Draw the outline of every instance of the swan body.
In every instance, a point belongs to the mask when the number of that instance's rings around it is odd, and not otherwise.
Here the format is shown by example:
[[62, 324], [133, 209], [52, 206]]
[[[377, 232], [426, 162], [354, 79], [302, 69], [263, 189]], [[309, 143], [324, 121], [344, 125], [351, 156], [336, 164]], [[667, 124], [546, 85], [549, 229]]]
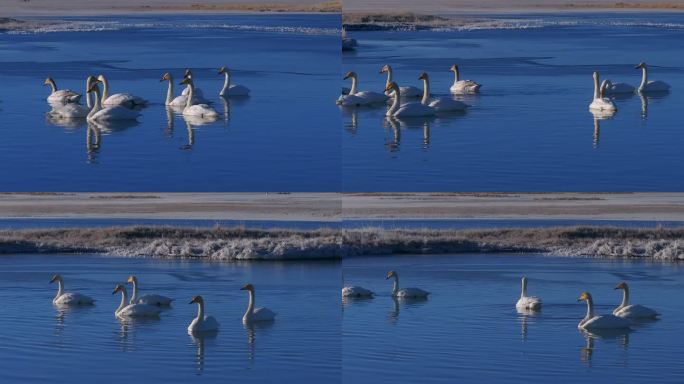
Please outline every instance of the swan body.
[[527, 278], [522, 276], [522, 284], [521, 295], [519, 299], [516, 304], [516, 308], [519, 310], [531, 310], [536, 311], [540, 310], [542, 306], [542, 302], [539, 297], [531, 296], [527, 296]]
[[186, 105], [182, 113], [185, 116], [193, 116], [205, 118], [218, 118], [218, 112], [207, 104], [193, 104], [194, 92], [194, 85], [193, 81], [191, 77], [187, 77], [179, 84], [187, 85], [190, 90], [187, 100]]
[[629, 287], [624, 281], [615, 287], [615, 289], [623, 289], [623, 299], [620, 305], [613, 311], [613, 315], [623, 318], [634, 319], [656, 319], [660, 314], [653, 309], [640, 305], [629, 305]]
[[578, 325], [579, 329], [588, 331], [606, 329], [628, 329], [631, 323], [625, 319], [612, 314], [604, 315], [594, 315], [593, 310], [593, 301], [591, 295], [587, 292], [583, 292], [577, 301], [587, 301], [587, 314], [584, 319], [582, 319]]
[[202, 296], [194, 296], [189, 304], [197, 303], [198, 307], [198, 312], [197, 317], [192, 320], [187, 329], [190, 334], [202, 332], [207, 332], [218, 331], [220, 325], [216, 319], [212, 316], [204, 316], [204, 302]]
[[81, 99], [81, 95], [73, 91], [66, 89], [58, 90], [56, 83], [50, 76], [44, 81], [44, 85], [49, 85], [51, 88], [51, 94], [47, 97], [47, 101], [52, 104], [78, 103]]
[[647, 93], [651, 92], [655, 93], [660, 92], [668, 92], [670, 89], [670, 85], [662, 81], [648, 81], [648, 74], [647, 65], [643, 62], [638, 65], [634, 68], [642, 70], [642, 80], [638, 89], [638, 93]]
[[63, 119], [74, 119], [83, 118], [87, 117], [87, 116], [90, 111], [89, 107], [74, 103], [68, 103], [57, 107], [48, 113], [51, 117]]
[[127, 291], [123, 285], [118, 284], [113, 292], [113, 294], [121, 292], [122, 296], [122, 300], [119, 306], [115, 311], [115, 315], [120, 318], [135, 317], [158, 317], [161, 311], [160, 307], [144, 304], [131, 304], [129, 303]]
[[133, 110], [124, 107], [118, 106], [103, 108], [102, 107], [100, 91], [98, 86], [99, 80], [96, 80], [92, 85], [89, 92], [95, 93], [95, 100], [94, 105], [86, 117], [90, 121], [105, 121], [128, 120], [136, 120], [140, 114]]
[[426, 291], [419, 288], [399, 288], [399, 280], [398, 275], [396, 271], [391, 271], [387, 274], [386, 279], [394, 278], [393, 288], [392, 292], [392, 296], [398, 298], [426, 298], [430, 293]]
[[250, 92], [250, 89], [242, 85], [231, 84], [231, 76], [230, 71], [225, 67], [219, 68], [218, 74], [224, 74], [224, 84], [219, 94], [222, 97], [243, 96], [241, 97], [249, 96]]
[[412, 102], [404, 104], [401, 104], [401, 97], [398, 85], [393, 82], [385, 89], [390, 92], [393, 97], [393, 103], [386, 113], [386, 116], [391, 117], [403, 118], [410, 117], [422, 117], [435, 115], [436, 111], [432, 108], [419, 102]]
[[423, 96], [421, 100], [421, 103], [430, 107], [436, 112], [449, 112], [464, 111], [468, 106], [467, 104], [453, 99], [444, 97], [430, 100], [430, 93], [429, 76], [424, 71], [418, 79], [423, 80]]
[[592, 102], [589, 106], [590, 111], [602, 111], [613, 112], [617, 111], [617, 107], [615, 105], [610, 99], [603, 97], [603, 92], [599, 85], [599, 76], [598, 72], [593, 72], [594, 84], [594, 97]]
[[368, 298], [373, 296], [375, 294], [372, 291], [359, 286], [345, 286], [342, 290], [342, 297], [355, 297], [360, 298], [364, 297]]
[[252, 284], [247, 284], [240, 289], [249, 291], [249, 303], [246, 311], [242, 319], [243, 323], [263, 322], [275, 320], [276, 313], [267, 308], [255, 308], [255, 297], [254, 288]]
[[482, 85], [470, 80], [460, 80], [460, 73], [458, 65], [454, 64], [450, 69], [450, 71], [454, 72], [455, 77], [454, 82], [450, 88], [451, 93], [458, 94], [469, 94], [478, 93]]
[[130, 108], [137, 106], [141, 106], [146, 104], [147, 100], [141, 98], [133, 95], [129, 93], [120, 93], [109, 95], [109, 85], [108, 80], [103, 76], [105, 75], [100, 74], [97, 79], [97, 80], [103, 84], [102, 99], [101, 103], [105, 106], [124, 106]]
[[133, 293], [129, 304], [144, 304], [160, 306], [170, 306], [173, 299], [162, 295], [150, 294], [142, 296], [138, 296], [138, 282], [135, 276], [132, 275], [128, 277], [127, 283], [133, 284]]
[[613, 83], [609, 80], [604, 80], [601, 86], [602, 92], [603, 90], [604, 95], [619, 95], [632, 94], [635, 92], [636, 88], [628, 84], [624, 83]]
[[388, 98], [386, 94], [370, 91], [358, 91], [358, 75], [352, 71], [345, 74], [344, 80], [351, 79], [352, 85], [347, 94], [342, 95], [337, 99], [337, 104], [346, 106], [351, 105], [366, 105], [386, 102]]
[[58, 305], [70, 305], [77, 306], [82, 305], [82, 306], [94, 304], [95, 300], [88, 296], [82, 294], [76, 293], [69, 293], [64, 291], [64, 285], [62, 277], [59, 275], [54, 275], [50, 281], [50, 283], [58, 282], [58, 291], [56, 295], [53, 300], [53, 304]]
[[[416, 87], [410, 86], [406, 86], [404, 87], [399, 87], [399, 92], [401, 96], [410, 98], [422, 96], [422, 91]], [[380, 73], [387, 73], [386, 87], [389, 87], [393, 80], [393, 71], [390, 65], [385, 65], [381, 68]], [[386, 96], [391, 96], [391, 93], [385, 92]]]

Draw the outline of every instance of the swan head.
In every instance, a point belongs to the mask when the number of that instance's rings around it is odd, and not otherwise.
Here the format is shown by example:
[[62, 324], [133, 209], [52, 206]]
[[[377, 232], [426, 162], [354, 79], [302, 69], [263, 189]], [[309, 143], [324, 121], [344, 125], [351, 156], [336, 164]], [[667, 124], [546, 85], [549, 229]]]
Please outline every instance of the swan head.
[[351, 71], [346, 73], [343, 79], [344, 80], [351, 78], [357, 78], [357, 74], [355, 72]]
[[418, 79], [421, 80], [428, 80], [428, 74], [426, 72], [422, 72], [422, 73]]
[[50, 85], [53, 81], [54, 80], [50, 77], [47, 77], [44, 81], [43, 85]]
[[58, 274], [57, 274], [53, 276], [49, 282], [50, 284], [56, 282], [61, 281], [62, 279], [60, 275]]
[[450, 71], [454, 72], [458, 70], [458, 66], [459, 65], [455, 64], [453, 65], [449, 68], [449, 72]]
[[619, 289], [623, 289], [623, 290], [627, 289], [627, 284], [624, 282], [619, 283], [614, 289], [616, 290]]
[[393, 271], [389, 271], [386, 276], [386, 280], [397, 276], [397, 275], [396, 271], [392, 270]]
[[94, 79], [94, 80], [88, 89], [87, 92], [92, 93], [90, 92], [95, 92], [98, 88], [98, 84], [102, 82], [98, 79]]
[[183, 85], [191, 84], [192, 83], [192, 79], [191, 76], [187, 76], [178, 84]]
[[203, 303], [203, 299], [202, 296], [196, 295], [198, 296], [193, 296], [189, 304], [195, 304], [195, 303], [199, 304]]
[[527, 284], [527, 277], [523, 276], [521, 280], [523, 284]]
[[246, 290], [252, 292], [254, 292], [254, 286], [252, 284], [248, 283], [249, 284], [245, 284], [240, 290]]
[[125, 291], [125, 287], [121, 284], [117, 284], [115, 287], [114, 292], [113, 290], [112, 294], [116, 294], [120, 292]]
[[104, 82], [105, 80], [105, 79], [104, 75], [100, 74], [99, 74], [97, 78], [97, 81], [100, 82]]
[[596, 71], [593, 72], [593, 77], [594, 79], [598, 79], [599, 77], [599, 73]]
[[165, 72], [159, 81], [161, 82], [166, 81], [170, 81], [171, 79], [171, 75], [167, 72], [166, 74]]
[[218, 71], [219, 76], [220, 75], [222, 74], [229, 73], [229, 70], [224, 66], [225, 67], [221, 67]]
[[184, 78], [192, 77], [192, 73], [190, 69], [189, 68], [185, 70], [184, 74]]
[[643, 62], [639, 63], [639, 64], [635, 66], [635, 69], [639, 69], [646, 68], [646, 63], [644, 62]]
[[590, 296], [589, 292], [583, 292], [577, 300], [578, 301], [586, 301], [591, 300], [591, 294]]
[[390, 68], [390, 66], [386, 64], [381, 68], [381, 69], [379, 73], [384, 73], [389, 72]]
[[395, 90], [393, 91], [395, 91], [399, 89], [399, 88], [396, 82], [392, 82], [386, 86], [385, 91]]
[[132, 275], [127, 278], [127, 283], [128, 283], [132, 284], [137, 283], [137, 278], [134, 276]]

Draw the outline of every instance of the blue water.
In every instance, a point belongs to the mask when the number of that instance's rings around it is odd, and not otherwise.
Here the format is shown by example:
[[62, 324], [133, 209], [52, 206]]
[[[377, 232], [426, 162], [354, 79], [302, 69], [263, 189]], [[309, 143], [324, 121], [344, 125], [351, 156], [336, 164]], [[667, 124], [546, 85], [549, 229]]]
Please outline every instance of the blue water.
[[[344, 283], [360, 285], [377, 292], [374, 299], [347, 301], [343, 306], [343, 377], [345, 383], [391, 382], [396, 383], [509, 383], [513, 382], [548, 383], [550, 377], [563, 382], [643, 383], [652, 381], [655, 374], [662, 383], [681, 383], [684, 379], [684, 368], [679, 362], [684, 346], [681, 342], [681, 325], [684, 320], [684, 307], [678, 298], [684, 286], [684, 271], [678, 265], [649, 263], [638, 261], [604, 261], [588, 259], [566, 259], [529, 255], [459, 255], [455, 256], [417, 256], [350, 258], [343, 261]], [[598, 314], [609, 313], [621, 301], [621, 293], [612, 288], [623, 279], [630, 284], [632, 303], [650, 306], [662, 313], [662, 320], [634, 326], [630, 333], [588, 335], [577, 330], [577, 323], [586, 315], [586, 304], [576, 302], [582, 290], [592, 293]], [[391, 269], [398, 271], [403, 287], [419, 287], [432, 292], [427, 301], [398, 302], [390, 298], [391, 283], [383, 278]], [[515, 309], [522, 274], [529, 278], [528, 294], [541, 296], [544, 304], [540, 313], [533, 315], [518, 314]]]
[[[268, 15], [164, 16], [66, 18], [67, 23], [41, 29], [41, 33], [19, 34], [0, 33], [0, 144], [0, 191], [336, 191], [340, 189], [341, 155], [338, 111], [332, 101], [338, 92], [337, 78], [340, 72], [339, 37], [340, 15]], [[44, 79], [51, 75], [60, 87], [83, 92], [87, 75], [100, 73], [107, 75], [113, 92], [130, 92], [151, 101], [136, 124], [102, 127], [99, 148], [87, 147], [87, 130], [85, 121], [63, 127], [46, 120], [48, 87], [43, 86]], [[168, 114], [164, 106], [167, 84], [158, 82], [164, 72], [171, 72], [178, 84], [186, 68], [192, 68], [195, 82], [223, 116], [216, 122], [189, 128], [181, 115]], [[224, 65], [232, 69], [232, 82], [250, 87], [252, 96], [245, 100], [231, 99], [226, 107], [218, 95], [224, 80], [216, 71]]]
[[[284, 378], [301, 383], [341, 383], [341, 322], [339, 306], [339, 287], [340, 265], [335, 262], [215, 264], [196, 261], [167, 261], [143, 259], [118, 259], [84, 255], [76, 256], [23, 256], [0, 256], [0, 323], [3, 329], [0, 347], [0, 383], [52, 382], [56, 383], [129, 381], [141, 382], [188, 383], [197, 380], [208, 383], [223, 383], [227, 380], [250, 383], [280, 383]], [[172, 309], [162, 312], [160, 319], [125, 323], [116, 319], [113, 312], [120, 302], [120, 296], [111, 295], [115, 284], [125, 281], [130, 273], [136, 274], [144, 292], [163, 294], [175, 299]], [[62, 273], [67, 290], [89, 295], [97, 300], [95, 306], [64, 311], [54, 308], [51, 302], [57, 288], [48, 283], [53, 273]], [[238, 288], [251, 281], [256, 289], [257, 305], [267, 307], [278, 313], [274, 323], [245, 327], [240, 321], [247, 304], [247, 294]], [[207, 315], [213, 315], [221, 323], [218, 334], [195, 338], [187, 334], [187, 326], [196, 315], [196, 305], [187, 304], [194, 294], [204, 296]]]
[[[480, 95], [461, 98], [472, 106], [465, 114], [423, 120], [385, 121], [383, 107], [341, 110], [343, 121], [343, 190], [351, 191], [671, 191], [684, 189], [684, 180], [680, 176], [684, 160], [681, 149], [684, 145], [680, 112], [684, 97], [684, 25], [680, 14], [640, 13], [600, 14], [583, 13], [561, 15], [471, 15], [460, 28], [441, 31], [351, 31], [348, 36], [358, 39], [358, 50], [343, 54], [343, 69], [358, 72], [360, 90], [382, 91], [386, 77], [378, 73], [383, 64], [392, 64], [398, 84], [423, 87], [418, 78], [422, 70], [430, 73], [433, 96], [447, 96], [453, 77], [448, 67], [458, 62], [463, 77], [483, 84]], [[593, 93], [592, 71], [598, 70], [602, 77], [638, 86], [642, 74], [633, 67], [643, 60], [650, 65], [649, 79], [667, 81], [673, 87], [669, 95], [643, 99], [636, 95], [616, 102], [619, 111], [612, 119], [598, 121], [598, 130], [588, 109]]]

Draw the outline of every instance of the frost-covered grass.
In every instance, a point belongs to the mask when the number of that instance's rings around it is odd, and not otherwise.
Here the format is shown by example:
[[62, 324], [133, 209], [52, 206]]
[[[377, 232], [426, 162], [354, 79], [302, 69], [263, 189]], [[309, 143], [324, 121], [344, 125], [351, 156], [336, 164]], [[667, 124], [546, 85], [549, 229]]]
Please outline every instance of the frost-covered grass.
[[655, 228], [643, 229], [608, 227], [576, 227], [458, 230], [364, 228], [339, 230], [331, 228], [312, 230], [229, 228], [185, 228], [158, 226], [122, 227], [83, 229], [44, 229], [0, 231], [0, 253], [8, 254], [31, 253], [102, 253], [110, 255], [129, 257], [186, 258], [204, 258], [216, 260], [277, 260], [332, 259], [365, 255], [426, 254], [445, 254], [481, 252], [535, 252], [561, 256], [627, 258], [636, 257], [663, 260], [684, 260], [684, 228]]

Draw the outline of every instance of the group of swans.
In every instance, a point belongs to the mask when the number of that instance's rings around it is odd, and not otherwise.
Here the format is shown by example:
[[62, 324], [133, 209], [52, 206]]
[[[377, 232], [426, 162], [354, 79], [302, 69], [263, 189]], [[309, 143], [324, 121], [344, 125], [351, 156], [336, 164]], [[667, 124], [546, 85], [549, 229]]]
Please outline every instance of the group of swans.
[[[116, 284], [113, 294], [121, 293], [121, 301], [115, 312], [115, 316], [120, 319], [154, 317], [158, 317], [164, 308], [170, 306], [173, 299], [162, 295], [151, 294], [140, 296], [138, 291], [139, 285], [137, 278], [131, 274], [126, 281], [133, 286], [133, 296], [129, 299], [126, 287], [122, 284]], [[247, 308], [242, 318], [244, 324], [275, 321], [276, 313], [265, 307], [255, 308], [255, 290], [253, 284], [246, 284], [241, 289], [249, 292], [249, 300]], [[84, 306], [93, 305], [95, 300], [88, 296], [82, 294], [65, 292], [63, 278], [59, 275], [54, 275], [49, 283], [58, 283], [58, 291], [52, 302], [57, 306]], [[194, 296], [189, 304], [198, 304], [197, 316], [192, 321], [188, 327], [190, 333], [213, 331], [217, 331], [219, 327], [218, 321], [212, 316], [204, 316], [204, 299], [200, 296]]]
[[618, 109], [610, 96], [631, 95], [636, 93], [642, 96], [650, 94], [660, 94], [669, 92], [670, 88], [669, 84], [662, 81], [649, 81], [647, 65], [642, 62], [635, 67], [635, 69], [641, 69], [642, 73], [642, 77], [640, 85], [636, 88], [626, 83], [614, 83], [610, 80], [606, 79], [599, 85], [599, 75], [596, 71], [593, 73], [594, 83], [594, 96], [592, 101], [589, 106], [589, 110], [593, 112], [603, 113], [611, 117]]
[[[430, 293], [430, 292], [417, 288], [399, 288], [399, 279], [397, 271], [392, 270], [387, 273], [385, 280], [394, 279], [391, 296], [400, 299], [426, 299]], [[372, 298], [375, 294], [374, 292], [365, 288], [358, 286], [346, 286], [342, 288], [342, 296], [348, 298]]]

